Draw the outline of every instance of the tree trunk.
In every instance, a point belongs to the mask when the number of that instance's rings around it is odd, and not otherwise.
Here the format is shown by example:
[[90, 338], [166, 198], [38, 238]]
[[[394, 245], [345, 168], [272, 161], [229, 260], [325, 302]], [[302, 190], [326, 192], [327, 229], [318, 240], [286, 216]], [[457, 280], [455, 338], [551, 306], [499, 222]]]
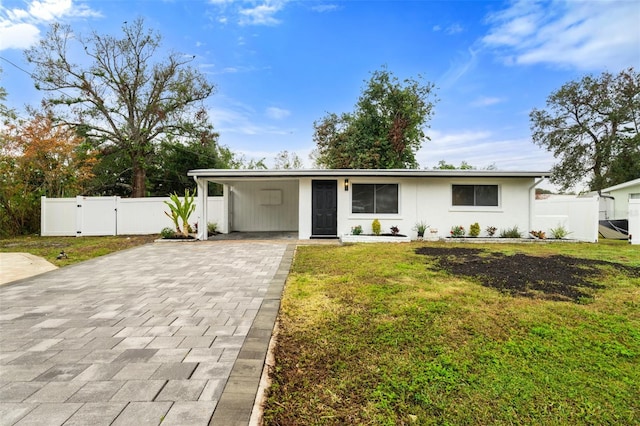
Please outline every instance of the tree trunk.
[[146, 170], [141, 163], [137, 159], [133, 159], [132, 164], [133, 173], [132, 180], [132, 192], [131, 197], [136, 198], [141, 198], [146, 196]]

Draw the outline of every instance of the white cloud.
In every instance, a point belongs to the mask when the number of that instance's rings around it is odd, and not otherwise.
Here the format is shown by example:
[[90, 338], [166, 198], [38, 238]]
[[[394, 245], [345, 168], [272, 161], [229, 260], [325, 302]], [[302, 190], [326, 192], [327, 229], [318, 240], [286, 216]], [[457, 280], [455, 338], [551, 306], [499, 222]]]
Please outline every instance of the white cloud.
[[291, 112], [285, 109], [280, 108], [276, 107], [271, 107], [267, 108], [265, 113], [267, 117], [278, 120], [283, 119], [289, 116], [290, 116]]
[[482, 40], [484, 45], [493, 49], [509, 64], [532, 64], [543, 63], [583, 70], [617, 69], [640, 65], [640, 32], [637, 28], [640, 17], [640, 8], [636, 2], [623, 0], [603, 1], [575, 1], [557, 0], [550, 2], [543, 2], [528, 0], [520, 0], [511, 4], [508, 8], [487, 17], [487, 22], [491, 27], [488, 33]]
[[482, 97], [472, 102], [471, 105], [475, 107], [480, 107], [489, 106], [504, 102], [504, 98], [492, 97]]
[[[453, 35], [464, 31], [464, 29], [460, 24], [456, 23], [454, 24], [449, 25], [443, 30], [449, 35]], [[442, 31], [443, 27], [440, 25], [436, 25], [432, 27], [432, 31], [437, 32]]]
[[464, 30], [462, 26], [456, 23], [449, 26], [446, 30], [447, 34], [451, 35], [463, 32], [463, 30]]
[[270, 25], [272, 26], [282, 22], [273, 16], [279, 11], [280, 11], [284, 3], [279, 2], [275, 3], [266, 2], [257, 6], [240, 10], [240, 16], [239, 25]]
[[0, 21], [0, 51], [8, 49], [24, 49], [34, 44], [39, 40], [40, 34], [40, 30], [35, 25], [24, 23], [18, 23], [14, 24], [6, 21]]
[[83, 4], [74, 4], [72, 0], [49, 0], [37, 1], [28, 2], [25, 9], [6, 9], [0, 3], [0, 50], [11, 49], [26, 49], [38, 41], [40, 34], [40, 27], [55, 21], [59, 21], [68, 18], [92, 18], [101, 17], [100, 13]]
[[417, 160], [422, 167], [433, 168], [441, 159], [456, 166], [465, 161], [476, 168], [484, 168], [494, 164], [500, 170], [521, 170], [544, 171], [550, 169], [553, 163], [553, 156], [549, 153], [534, 144], [528, 139], [503, 139], [485, 130], [474, 131], [470, 130], [450, 133], [433, 130], [428, 133], [432, 140], [425, 142], [416, 155]]
[[281, 11], [289, 0], [242, 0], [238, 1], [230, 0], [209, 0], [209, 3], [215, 6], [219, 14], [215, 19], [222, 24], [226, 24], [231, 20], [235, 21], [240, 25], [244, 26], [255, 25], [261, 25], [274, 26], [280, 24], [281, 20], [276, 17], [277, 13]]
[[468, 72], [474, 69], [477, 63], [477, 52], [469, 48], [467, 52], [457, 52], [455, 59], [449, 68], [437, 82], [439, 87], [443, 89], [451, 87], [463, 76]]
[[256, 121], [255, 116], [255, 111], [251, 108], [243, 104], [232, 101], [227, 99], [224, 106], [211, 108], [209, 110], [209, 114], [216, 129], [219, 133], [237, 134], [249, 136], [276, 135], [283, 135], [291, 133], [294, 129], [289, 129], [283, 128], [269, 124], [263, 124]]
[[324, 4], [320, 5], [314, 6], [311, 9], [316, 12], [322, 13], [335, 11], [339, 9], [339, 6], [338, 6], [334, 4]]

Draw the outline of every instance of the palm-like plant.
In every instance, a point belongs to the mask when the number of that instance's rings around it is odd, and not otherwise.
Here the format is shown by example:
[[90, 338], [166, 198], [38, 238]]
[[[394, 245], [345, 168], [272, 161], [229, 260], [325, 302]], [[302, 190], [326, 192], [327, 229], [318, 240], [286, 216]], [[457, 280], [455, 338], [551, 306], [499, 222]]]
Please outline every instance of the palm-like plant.
[[[164, 201], [170, 208], [171, 212], [163, 212], [170, 218], [171, 218], [176, 228], [176, 232], [184, 236], [188, 236], [190, 230], [190, 226], [188, 223], [188, 219], [195, 209], [195, 193], [192, 194], [189, 189], [185, 190], [184, 200], [181, 200], [176, 193], [170, 195], [171, 202]], [[180, 220], [182, 223], [182, 228], [180, 225]]]

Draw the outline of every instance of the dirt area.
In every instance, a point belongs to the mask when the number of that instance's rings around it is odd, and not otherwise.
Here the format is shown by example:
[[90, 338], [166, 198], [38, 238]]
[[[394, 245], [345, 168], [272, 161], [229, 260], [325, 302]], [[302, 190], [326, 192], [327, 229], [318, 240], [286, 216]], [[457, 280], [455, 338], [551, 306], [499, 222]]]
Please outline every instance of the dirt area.
[[611, 262], [577, 258], [561, 255], [542, 257], [519, 254], [511, 255], [479, 249], [467, 248], [421, 247], [415, 253], [435, 258], [436, 265], [452, 274], [475, 278], [484, 286], [493, 288], [515, 296], [546, 299], [551, 300], [579, 302], [593, 297], [595, 290], [605, 287], [596, 281], [602, 273], [601, 266], [609, 266], [633, 277], [640, 277], [640, 268], [627, 266]]

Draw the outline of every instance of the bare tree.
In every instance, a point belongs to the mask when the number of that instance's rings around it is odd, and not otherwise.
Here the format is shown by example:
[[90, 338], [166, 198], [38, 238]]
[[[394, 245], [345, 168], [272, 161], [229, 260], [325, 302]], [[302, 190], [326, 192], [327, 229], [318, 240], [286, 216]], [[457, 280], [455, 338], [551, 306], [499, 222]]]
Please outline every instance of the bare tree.
[[[217, 135], [209, 121], [202, 101], [211, 95], [215, 88], [201, 72], [189, 65], [195, 57], [172, 52], [163, 58], [158, 58], [162, 37], [156, 32], [145, 29], [143, 19], [138, 19], [129, 25], [126, 21], [122, 27], [123, 34], [121, 38], [93, 33], [87, 39], [74, 35], [69, 25], [53, 24], [48, 34], [35, 46], [25, 52], [27, 61], [35, 65], [33, 76], [37, 89], [49, 92], [43, 101], [44, 107], [54, 112], [59, 121], [101, 145], [111, 145], [125, 154], [132, 170], [132, 197], [146, 196], [146, 172], [155, 142], [168, 136], [184, 136], [216, 139]], [[81, 64], [71, 60], [79, 54], [84, 54]]]

